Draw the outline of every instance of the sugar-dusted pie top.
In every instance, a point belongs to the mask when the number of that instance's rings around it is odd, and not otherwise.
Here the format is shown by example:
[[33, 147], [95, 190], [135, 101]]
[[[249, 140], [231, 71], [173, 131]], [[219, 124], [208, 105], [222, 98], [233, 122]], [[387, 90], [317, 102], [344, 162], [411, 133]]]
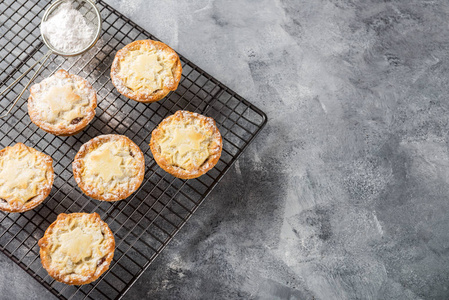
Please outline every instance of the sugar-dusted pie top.
[[156, 101], [162, 98], [171, 90], [175, 90], [179, 82], [182, 70], [178, 55], [170, 48], [166, 45], [160, 42], [149, 40], [136, 41], [126, 46], [118, 52], [111, 67], [111, 76], [113, 84], [116, 86], [119, 92], [132, 99], [145, 102]]
[[129, 51], [128, 53], [120, 63], [120, 75], [123, 79], [124, 85], [134, 91], [145, 89], [151, 93], [158, 89], [161, 89], [164, 83], [168, 84], [173, 81], [173, 74], [171, 70], [173, 66], [174, 62], [168, 58], [168, 54], [164, 52], [158, 52], [156, 48], [141, 49], [143, 48], [132, 51]]
[[84, 79], [79, 76], [69, 73], [64, 70], [58, 70], [55, 74], [32, 86], [30, 90], [29, 107], [29, 113], [33, 122], [43, 129], [51, 132], [55, 134], [70, 134], [79, 129], [80, 125], [85, 126], [92, 119], [95, 114], [96, 100], [96, 94], [91, 85]]
[[143, 154], [139, 148], [131, 140], [124, 136], [116, 135], [103, 135], [95, 138], [83, 145], [77, 155], [73, 164], [73, 168], [76, 181], [85, 193], [96, 199], [111, 201], [123, 199], [135, 190], [140, 184], [143, 178], [144, 170], [144, 159]]
[[84, 284], [92, 281], [98, 278], [108, 267], [113, 255], [115, 243], [112, 233], [106, 223], [101, 220], [99, 214], [76, 213], [72, 214], [60, 214], [57, 219], [46, 231], [44, 237], [38, 242], [41, 249], [41, 258], [44, 266], [51, 276], [59, 281], [71, 284]]
[[150, 146], [154, 156], [159, 165], [164, 166], [170, 166], [185, 174], [189, 174], [189, 178], [193, 178], [201, 175], [204, 170], [209, 170], [216, 162], [220, 156], [222, 145], [221, 136], [217, 128], [213, 119], [203, 116], [199, 114], [186, 111], [178, 111], [173, 115], [163, 120], [153, 132]]
[[0, 151], [0, 209], [15, 212], [24, 211], [34, 207], [47, 197], [52, 187], [54, 175], [52, 165], [52, 159], [48, 156], [36, 150], [21, 143], [18, 143], [12, 147], [8, 147]]
[[166, 124], [161, 128], [162, 132], [158, 142], [161, 149], [161, 154], [172, 164], [189, 171], [200, 167], [209, 156], [209, 147], [213, 139], [214, 128], [211, 126], [203, 126], [205, 125], [201, 118], [190, 118], [186, 120], [185, 118], [172, 118], [170, 122]]

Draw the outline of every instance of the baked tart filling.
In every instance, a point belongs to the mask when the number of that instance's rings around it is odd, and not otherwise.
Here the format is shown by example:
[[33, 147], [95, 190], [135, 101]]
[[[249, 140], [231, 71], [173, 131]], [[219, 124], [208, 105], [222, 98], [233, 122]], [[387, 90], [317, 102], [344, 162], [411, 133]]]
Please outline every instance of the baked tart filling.
[[9, 212], [22, 212], [33, 208], [40, 204], [48, 195], [52, 188], [54, 176], [51, 157], [21, 143], [18, 143], [12, 147], [8, 147], [0, 151], [0, 209]]
[[95, 213], [91, 214], [83, 213], [74, 213], [72, 214], [62, 214], [58, 215], [57, 220], [49, 226], [45, 233], [44, 237], [39, 241], [41, 261], [44, 267], [55, 280], [69, 284], [85, 284], [96, 280], [101, 274], [107, 270], [113, 257], [115, 242], [113, 235], [106, 223], [101, 220], [99, 215]]
[[182, 71], [180, 60], [176, 52], [166, 45], [160, 42], [149, 40], [140, 40], [127, 45], [117, 53], [113, 62], [111, 70], [111, 78], [114, 85], [120, 93], [131, 99], [142, 102], [152, 102], [160, 100], [164, 97], [171, 91], [176, 90], [180, 80]]
[[222, 146], [221, 136], [217, 128], [213, 119], [203, 116], [199, 114], [186, 111], [178, 111], [173, 115], [163, 120], [153, 132], [150, 144], [151, 150], [156, 161], [164, 170], [177, 177], [186, 179], [200, 176], [212, 168], [218, 161], [221, 154]]
[[46, 131], [56, 135], [71, 135], [76, 133], [83, 129], [95, 116], [96, 101], [96, 94], [91, 85], [84, 79], [74, 74], [70, 74], [64, 70], [59, 70], [55, 74], [32, 86], [30, 90], [30, 96], [28, 100], [28, 109], [31, 120], [38, 126]]
[[82, 146], [73, 163], [73, 170], [76, 181], [85, 194], [98, 200], [113, 201], [124, 199], [134, 192], [140, 185], [143, 179], [145, 166], [143, 154], [136, 144], [126, 137], [119, 135], [103, 135], [95, 138]]

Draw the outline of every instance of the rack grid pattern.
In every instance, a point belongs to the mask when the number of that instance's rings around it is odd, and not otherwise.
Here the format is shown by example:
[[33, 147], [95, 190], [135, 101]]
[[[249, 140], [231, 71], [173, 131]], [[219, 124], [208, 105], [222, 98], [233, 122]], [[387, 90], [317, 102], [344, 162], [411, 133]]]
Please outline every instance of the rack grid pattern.
[[[97, 91], [98, 99], [97, 115], [84, 131], [76, 136], [60, 137], [45, 133], [32, 123], [28, 117], [26, 105], [27, 92], [6, 120], [0, 120], [0, 148], [22, 142], [51, 156], [54, 160], [55, 180], [53, 189], [49, 197], [36, 209], [23, 213], [11, 214], [0, 212], [0, 250], [60, 299], [120, 299], [187, 221], [248, 145], [266, 124], [266, 115], [259, 109], [241, 97], [182, 56], [183, 75], [178, 89], [159, 102], [148, 104], [139, 103], [128, 99], [115, 90], [109, 78], [110, 67], [116, 51], [132, 41], [142, 39], [157, 39], [101, 0], [96, 2], [103, 19], [103, 34], [95, 47], [81, 57], [67, 58], [52, 56], [36, 80], [38, 82], [62, 68], [86, 78]], [[54, 281], [41, 266], [37, 242], [43, 235], [45, 230], [56, 218], [59, 213], [97, 212], [109, 225], [116, 239], [116, 251], [109, 269], [99, 280], [85, 286], [70, 286]], [[93, 200], [84, 195], [77, 186], [72, 176], [71, 163], [81, 145], [98, 135], [111, 133], [129, 136], [145, 153], [146, 169], [145, 179], [138, 191], [125, 200], [113, 203]], [[223, 150], [221, 158], [216, 167], [200, 178], [189, 180], [175, 178], [161, 170], [153, 159], [148, 145], [152, 131], [161, 120], [180, 109], [201, 113], [215, 119], [223, 138]], [[30, 0], [5, 0], [0, 2], [0, 86], [4, 87], [12, 82], [38, 58], [46, 53], [47, 49], [40, 37], [39, 24], [45, 9], [50, 3], [46, 1]], [[31, 72], [0, 100], [0, 110], [4, 111], [30, 78]]]

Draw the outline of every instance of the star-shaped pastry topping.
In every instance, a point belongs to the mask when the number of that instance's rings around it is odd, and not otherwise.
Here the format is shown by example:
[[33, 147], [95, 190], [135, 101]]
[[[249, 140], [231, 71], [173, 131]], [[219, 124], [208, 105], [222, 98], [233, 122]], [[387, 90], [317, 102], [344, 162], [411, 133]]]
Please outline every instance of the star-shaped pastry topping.
[[93, 240], [91, 235], [85, 234], [78, 226], [74, 230], [64, 233], [60, 235], [61, 246], [61, 252], [66, 255], [69, 256], [72, 262], [77, 263], [87, 257], [92, 256], [92, 242]]
[[50, 121], [55, 119], [57, 115], [61, 112], [65, 112], [71, 110], [74, 104], [75, 103], [82, 99], [78, 94], [75, 93], [73, 88], [71, 84], [66, 84], [62, 86], [54, 86], [49, 89], [48, 93], [44, 96], [43, 100], [47, 105], [51, 112], [48, 116], [50, 119]]
[[139, 74], [144, 74], [155, 75], [152, 73], [156, 73], [162, 70], [163, 68], [159, 62], [158, 60], [158, 56], [155, 54], [142, 54], [144, 55], [139, 55], [135, 60], [133, 67], [135, 71]]
[[134, 73], [129, 79], [128, 86], [134, 90], [139, 89], [144, 83], [148, 89], [149, 88], [154, 90], [160, 88], [162, 83], [161, 78], [156, 75], [164, 69], [158, 60], [158, 56], [155, 54], [142, 53], [144, 54], [132, 55], [129, 59], [133, 61], [130, 63], [131, 67], [130, 72]]
[[121, 165], [123, 158], [119, 156], [113, 154], [110, 149], [106, 148], [105, 149], [92, 153], [90, 157], [90, 162], [87, 163], [87, 167], [88, 167], [92, 174], [98, 175], [103, 178], [104, 181], [108, 182], [115, 176], [119, 177], [123, 175], [123, 170]]
[[206, 139], [204, 135], [200, 133], [192, 127], [190, 128], [179, 128], [174, 131], [174, 138], [170, 141], [169, 146], [171, 147], [175, 147], [180, 154], [182, 156], [191, 151], [200, 151], [201, 143]]
[[[23, 202], [24, 203], [31, 198], [37, 195], [37, 182], [32, 180], [39, 171], [34, 168], [29, 166], [26, 160], [26, 158], [21, 160], [16, 158], [12, 158], [4, 161], [1, 165], [0, 176], [1, 192], [0, 196], [6, 199], [10, 199], [14, 198]], [[12, 193], [14, 189], [20, 190], [15, 193]]]

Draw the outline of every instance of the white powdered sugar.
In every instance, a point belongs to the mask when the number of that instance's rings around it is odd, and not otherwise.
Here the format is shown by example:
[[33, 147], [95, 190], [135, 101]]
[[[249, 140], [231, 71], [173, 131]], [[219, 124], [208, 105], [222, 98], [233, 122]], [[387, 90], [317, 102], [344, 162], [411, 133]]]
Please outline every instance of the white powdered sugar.
[[95, 30], [86, 21], [86, 20], [80, 11], [72, 7], [71, 2], [68, 1], [61, 4], [41, 26], [41, 32], [55, 49], [67, 53], [73, 53], [78, 52], [86, 48], [91, 43], [94, 38]]

